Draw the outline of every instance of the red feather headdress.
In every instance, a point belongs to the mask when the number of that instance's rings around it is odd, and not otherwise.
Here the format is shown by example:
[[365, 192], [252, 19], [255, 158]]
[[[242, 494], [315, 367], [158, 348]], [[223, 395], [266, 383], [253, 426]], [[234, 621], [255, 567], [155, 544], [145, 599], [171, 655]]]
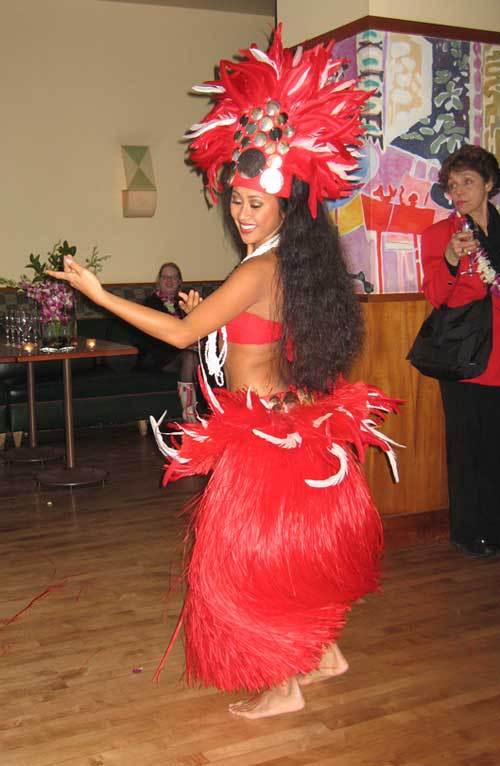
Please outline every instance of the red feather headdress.
[[194, 92], [212, 96], [215, 105], [201, 123], [193, 125], [184, 137], [191, 141], [189, 150], [192, 161], [206, 174], [207, 184], [214, 201], [221, 190], [220, 171], [224, 164], [233, 163], [234, 186], [244, 174], [244, 157], [249, 150], [259, 155], [259, 171], [253, 180], [254, 188], [279, 196], [289, 197], [293, 175], [310, 185], [309, 205], [312, 215], [316, 215], [317, 202], [349, 196], [355, 187], [354, 171], [358, 168], [357, 157], [363, 131], [361, 109], [369, 94], [355, 88], [356, 80], [341, 80], [344, 61], [332, 59], [333, 40], [326, 45], [320, 44], [308, 50], [282, 48], [281, 25], [277, 26], [271, 46], [266, 54], [254, 45], [240, 52], [244, 59], [240, 62], [220, 61], [220, 80], [210, 81], [193, 88]]

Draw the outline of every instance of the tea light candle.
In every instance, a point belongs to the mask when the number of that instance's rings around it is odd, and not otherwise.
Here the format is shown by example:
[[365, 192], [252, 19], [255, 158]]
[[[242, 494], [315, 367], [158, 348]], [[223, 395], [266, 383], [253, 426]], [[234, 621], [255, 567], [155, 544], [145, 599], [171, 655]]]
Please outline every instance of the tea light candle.
[[92, 338], [88, 338], [85, 342], [86, 348], [91, 350], [95, 348], [96, 346], [96, 339]]
[[32, 342], [24, 342], [22, 346], [23, 350], [28, 353], [32, 353], [33, 352], [35, 348], [35, 344]]

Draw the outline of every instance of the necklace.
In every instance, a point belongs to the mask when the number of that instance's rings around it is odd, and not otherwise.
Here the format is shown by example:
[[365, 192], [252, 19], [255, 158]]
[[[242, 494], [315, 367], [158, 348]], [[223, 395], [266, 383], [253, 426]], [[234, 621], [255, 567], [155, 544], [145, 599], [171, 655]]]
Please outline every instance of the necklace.
[[272, 249], [278, 245], [280, 238], [279, 232], [270, 239], [263, 243], [250, 254], [243, 258], [241, 262], [242, 263], [252, 258], [260, 255]]
[[491, 293], [497, 296], [500, 296], [500, 274], [493, 268], [486, 252], [481, 245], [475, 252], [471, 254], [471, 258], [475, 266], [480, 278], [484, 283], [489, 284]]

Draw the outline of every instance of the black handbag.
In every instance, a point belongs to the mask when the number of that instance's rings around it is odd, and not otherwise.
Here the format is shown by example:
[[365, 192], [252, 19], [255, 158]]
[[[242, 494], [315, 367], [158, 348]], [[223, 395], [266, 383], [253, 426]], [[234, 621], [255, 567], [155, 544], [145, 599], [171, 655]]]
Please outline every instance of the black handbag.
[[423, 323], [406, 358], [424, 375], [443, 380], [455, 381], [477, 377], [486, 369], [491, 351], [492, 339], [492, 313], [491, 296], [489, 291], [485, 298], [454, 308], [443, 306], [433, 310]]

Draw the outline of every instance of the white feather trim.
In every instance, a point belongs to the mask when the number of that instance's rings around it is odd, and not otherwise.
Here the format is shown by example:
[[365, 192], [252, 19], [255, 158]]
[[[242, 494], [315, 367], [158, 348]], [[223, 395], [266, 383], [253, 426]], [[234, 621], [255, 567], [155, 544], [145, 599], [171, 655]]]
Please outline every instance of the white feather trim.
[[276, 64], [266, 53], [255, 47], [252, 47], [249, 49], [252, 55], [256, 60], [261, 62], [267, 64], [273, 68], [279, 78], [279, 73], [278, 68]]
[[295, 67], [299, 64], [303, 54], [303, 47], [304, 46], [300, 45], [296, 48], [294, 55], [292, 63], [292, 66]]
[[374, 421], [366, 419], [362, 421], [362, 425], [361, 430], [364, 428], [374, 434], [379, 438], [386, 443], [402, 448], [406, 448], [406, 445], [401, 444], [392, 439], [378, 430], [378, 424]]
[[369, 409], [374, 410], [379, 410], [385, 412], [391, 412], [390, 408], [389, 408], [385, 406], [372, 404], [368, 401], [367, 405]]
[[253, 405], [251, 395], [251, 389], [249, 388], [247, 389], [246, 398], [246, 407], [250, 410], [254, 409], [253, 408]]
[[348, 471], [348, 464], [347, 455], [344, 449], [337, 444], [333, 443], [328, 449], [329, 452], [338, 458], [340, 464], [338, 472], [323, 480], [312, 480], [304, 479], [305, 483], [314, 488], [325, 488], [337, 485], [344, 479]]
[[322, 423], [329, 419], [333, 414], [334, 413], [330, 412], [324, 415], [319, 417], [315, 420], [313, 422], [313, 427], [315, 428], [319, 428]]
[[[330, 412], [318, 418], [313, 422], [313, 427], [318, 428], [325, 421], [331, 417], [332, 417], [334, 413]], [[355, 419], [354, 418], [353, 414], [340, 404], [335, 410], [342, 413], [348, 415], [351, 419]]]
[[398, 471], [396, 455], [393, 449], [389, 448], [386, 453], [385, 453], [389, 462], [394, 479], [395, 483], [399, 483], [399, 475]]
[[229, 125], [236, 123], [237, 119], [236, 117], [228, 117], [209, 121], [205, 123], [197, 123], [192, 125], [188, 133], [184, 134], [183, 138], [189, 140], [196, 138], [205, 133], [220, 126]]
[[369, 431], [386, 444], [388, 450], [384, 450], [390, 465], [395, 483], [399, 483], [399, 477], [395, 452], [389, 445], [393, 445], [398, 447], [405, 448], [405, 446], [393, 440], [378, 430], [375, 422], [367, 419], [362, 421], [361, 430]]
[[344, 80], [337, 83], [333, 90], [336, 92], [337, 91], [341, 91], [346, 89], [350, 87], [354, 84], [355, 84], [355, 80], [351, 79], [344, 81]]
[[205, 360], [209, 374], [215, 378], [218, 387], [224, 386], [224, 377], [223, 368], [226, 360], [228, 344], [227, 339], [227, 330], [224, 325], [220, 331], [222, 339], [220, 352], [218, 346], [218, 332], [216, 331], [209, 334], [205, 345]]
[[216, 94], [225, 93], [225, 88], [221, 85], [196, 85], [192, 87], [193, 92], [204, 94]]
[[340, 164], [336, 162], [330, 161], [326, 163], [330, 170], [336, 174], [341, 178], [345, 180], [352, 180], [352, 176], [349, 171], [353, 168], [356, 167], [356, 163], [352, 163]]
[[266, 433], [257, 429], [252, 429], [252, 433], [260, 438], [284, 449], [290, 449], [298, 447], [302, 444], [302, 436], [297, 432], [290, 433], [284, 438], [276, 437]]
[[294, 92], [295, 92], [301, 88], [304, 82], [307, 78], [309, 75], [311, 67], [308, 67], [304, 72], [302, 76], [292, 89], [290, 88], [287, 95], [292, 96]]
[[210, 385], [209, 384], [203, 364], [200, 365], [200, 366], [205, 385], [206, 392], [208, 396], [212, 408], [218, 410], [222, 415], [224, 412], [224, 410], [215, 396]]
[[343, 406], [341, 405], [339, 405], [336, 409], [340, 412], [341, 412], [347, 415], [353, 419], [355, 419], [353, 414]]
[[207, 441], [210, 437], [205, 435], [201, 435], [196, 432], [192, 431], [189, 427], [183, 424], [179, 423], [179, 427], [180, 431], [184, 433], [188, 436], [194, 440], [198, 442], [203, 442]]
[[261, 400], [259, 400], [265, 409], [270, 410], [274, 408], [275, 404], [262, 398], [259, 399]]
[[187, 458], [180, 458], [178, 455], [178, 450], [170, 447], [164, 441], [160, 428], [162, 422], [167, 412], [166, 410], [157, 422], [151, 414], [149, 419], [157, 445], [161, 453], [166, 457], [181, 463], [186, 463], [191, 460]]

